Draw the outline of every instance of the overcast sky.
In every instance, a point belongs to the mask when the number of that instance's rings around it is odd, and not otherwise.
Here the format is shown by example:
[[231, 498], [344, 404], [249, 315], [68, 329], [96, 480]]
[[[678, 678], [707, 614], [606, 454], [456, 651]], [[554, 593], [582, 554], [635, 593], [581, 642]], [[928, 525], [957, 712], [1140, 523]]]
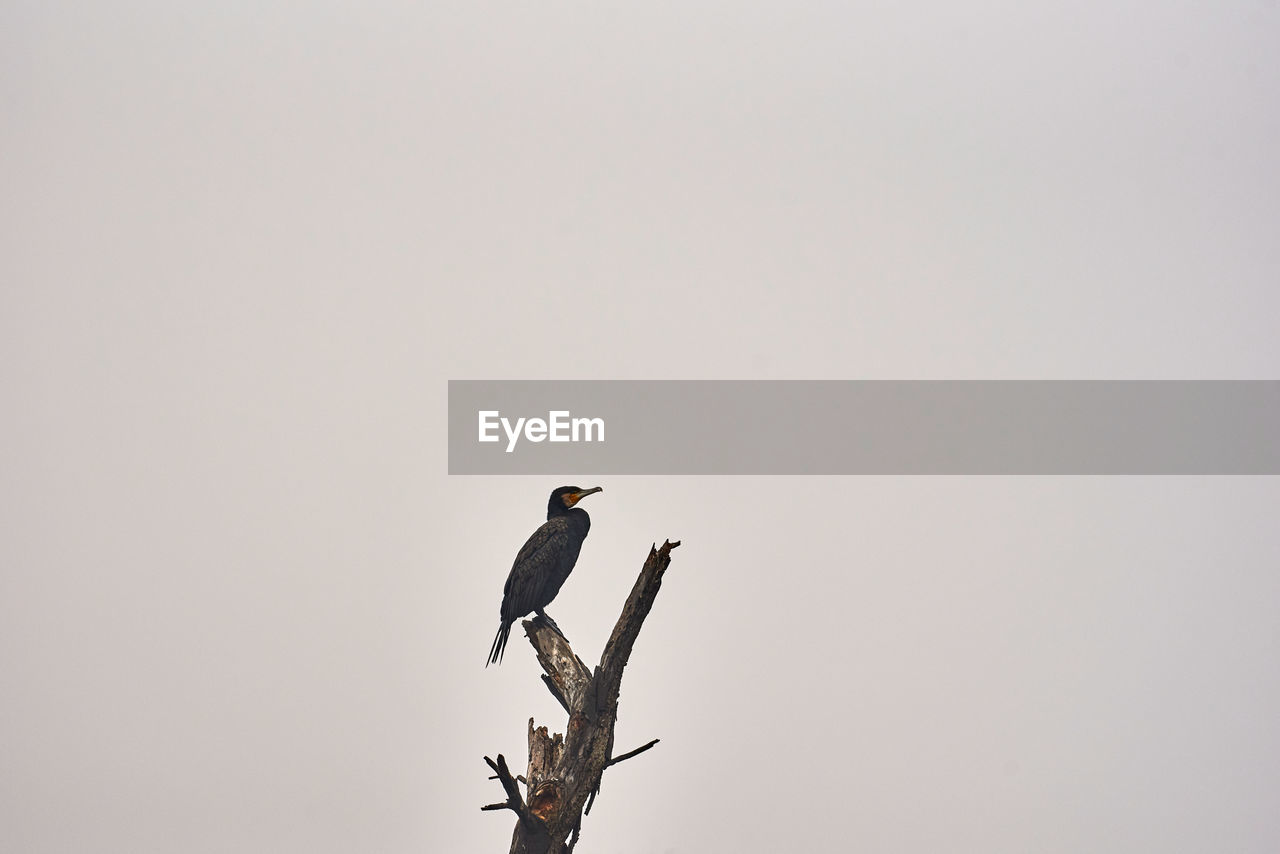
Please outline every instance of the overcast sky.
[[606, 488], [585, 502], [595, 521], [577, 570], [550, 611], [586, 660], [596, 660], [651, 541], [683, 540], [623, 682], [617, 746], [663, 743], [608, 773], [578, 851], [635, 854], [720, 851], [1271, 852], [1280, 849], [1280, 534], [1277, 478], [580, 478], [447, 477], [445, 389], [448, 378], [1197, 378], [1280, 379], [1280, 63], [1277, 3], [617, 4], [54, 3], [0, 2], [0, 752], [0, 849], [18, 852], [505, 852], [513, 818], [477, 809], [501, 796], [481, 757], [502, 752], [523, 766], [527, 718], [560, 730], [564, 722], [518, 629], [501, 667], [483, 669], [509, 564], [561, 482]]

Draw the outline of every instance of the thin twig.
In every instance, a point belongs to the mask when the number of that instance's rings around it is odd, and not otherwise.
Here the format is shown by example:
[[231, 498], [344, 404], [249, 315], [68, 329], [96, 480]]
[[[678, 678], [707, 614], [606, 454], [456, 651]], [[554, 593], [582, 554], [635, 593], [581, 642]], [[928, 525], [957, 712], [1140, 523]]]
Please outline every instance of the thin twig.
[[606, 768], [610, 767], [625, 760], [633, 757], [648, 750], [659, 743], [660, 739], [655, 739], [640, 747], [620, 756], [611, 758], [605, 765]]
[[572, 710], [567, 700], [555, 682], [550, 676], [543, 674], [541, 677], [554, 697], [568, 714], [572, 714]]
[[508, 801], [482, 806], [482, 811], [505, 809], [510, 809], [514, 811], [523, 819], [527, 817], [527, 811], [516, 782], [510, 772], [503, 755], [499, 753], [496, 762], [488, 757], [484, 757], [485, 761], [496, 772], [496, 777], [501, 783], [508, 797]]

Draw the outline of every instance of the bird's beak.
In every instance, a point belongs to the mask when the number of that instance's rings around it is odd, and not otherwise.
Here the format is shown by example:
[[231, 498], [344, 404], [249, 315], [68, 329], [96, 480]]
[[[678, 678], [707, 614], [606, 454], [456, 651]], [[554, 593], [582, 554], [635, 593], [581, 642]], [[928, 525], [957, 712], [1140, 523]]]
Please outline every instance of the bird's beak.
[[595, 487], [583, 490], [572, 495], [572, 503], [575, 504], [584, 497], [591, 494], [601, 492], [603, 491], [602, 487]]

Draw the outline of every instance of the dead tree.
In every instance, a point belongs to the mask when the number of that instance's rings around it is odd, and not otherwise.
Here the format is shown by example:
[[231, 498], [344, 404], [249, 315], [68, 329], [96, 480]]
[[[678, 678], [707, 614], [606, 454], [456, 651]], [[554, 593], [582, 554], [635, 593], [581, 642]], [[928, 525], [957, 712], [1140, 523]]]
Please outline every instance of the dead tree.
[[[670, 559], [670, 551], [680, 544], [668, 541], [660, 548], [652, 548], [594, 671], [575, 654], [563, 636], [541, 620], [524, 620], [523, 625], [545, 673], [541, 678], [569, 716], [565, 734], [549, 735], [545, 726], [535, 728], [533, 718], [528, 721], [529, 762], [524, 778], [514, 778], [502, 754], [495, 760], [484, 757], [506, 792], [507, 800], [485, 806], [481, 810], [511, 809], [518, 817], [509, 854], [570, 854], [577, 845], [584, 813], [589, 812], [605, 769], [652, 747], [657, 739], [618, 757], [613, 754], [614, 732], [622, 674], [642, 625], [653, 604]], [[522, 797], [518, 783], [525, 782], [526, 796]]]

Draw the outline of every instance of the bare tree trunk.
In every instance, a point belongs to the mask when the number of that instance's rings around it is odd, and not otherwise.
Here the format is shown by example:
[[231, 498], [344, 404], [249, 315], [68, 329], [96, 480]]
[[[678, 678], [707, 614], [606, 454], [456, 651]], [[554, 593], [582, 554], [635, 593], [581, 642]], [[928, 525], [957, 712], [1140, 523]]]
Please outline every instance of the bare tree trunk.
[[543, 681], [569, 715], [565, 735], [549, 735], [546, 727], [535, 727], [532, 718], [528, 721], [529, 761], [525, 777], [526, 794], [524, 798], [501, 753], [496, 761], [484, 757], [507, 793], [507, 801], [483, 806], [483, 810], [511, 809], [519, 816], [510, 848], [511, 854], [570, 854], [578, 841], [583, 813], [588, 812], [606, 768], [652, 747], [658, 739], [619, 757], [612, 754], [621, 676], [641, 627], [652, 606], [670, 559], [670, 551], [680, 544], [669, 541], [651, 551], [632, 590], [596, 668], [592, 671], [574, 652], [561, 634], [538, 619], [522, 622], [544, 672]]

